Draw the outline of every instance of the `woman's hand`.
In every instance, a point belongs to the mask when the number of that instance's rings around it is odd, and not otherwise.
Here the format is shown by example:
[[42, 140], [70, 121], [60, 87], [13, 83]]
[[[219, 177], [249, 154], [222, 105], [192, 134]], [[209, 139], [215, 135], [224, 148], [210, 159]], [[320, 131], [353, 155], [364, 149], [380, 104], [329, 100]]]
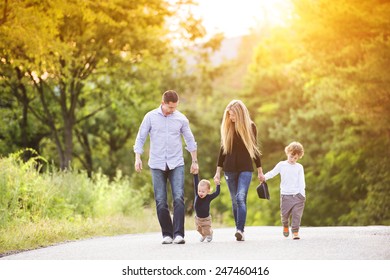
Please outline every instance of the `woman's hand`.
[[217, 167], [217, 168], [214, 178], [213, 178], [216, 185], [220, 185], [220, 173], [222, 169], [221, 167]]
[[214, 179], [214, 181], [216, 185], [220, 185], [220, 174], [216, 173], [213, 179]]
[[262, 170], [262, 167], [259, 167], [258, 170], [258, 178], [260, 182], [264, 182], [265, 181], [265, 177]]

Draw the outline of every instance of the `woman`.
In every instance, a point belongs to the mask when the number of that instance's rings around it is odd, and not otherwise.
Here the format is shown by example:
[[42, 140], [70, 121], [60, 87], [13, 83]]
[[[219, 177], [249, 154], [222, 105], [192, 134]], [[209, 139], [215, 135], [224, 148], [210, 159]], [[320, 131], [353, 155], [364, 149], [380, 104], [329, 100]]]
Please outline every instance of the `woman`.
[[254, 160], [257, 168], [259, 181], [264, 181], [264, 177], [261, 165], [260, 152], [257, 146], [257, 130], [255, 124], [251, 119], [248, 110], [242, 101], [238, 100], [232, 100], [227, 106], [225, 110], [221, 126], [221, 144], [216, 173], [213, 179], [217, 185], [220, 185], [220, 174], [223, 168], [226, 181], [228, 185], [232, 201], [232, 205], [236, 228], [235, 236], [237, 241], [244, 241], [244, 230], [246, 219], [246, 202], [249, 186], [251, 182], [253, 170], [252, 160]]

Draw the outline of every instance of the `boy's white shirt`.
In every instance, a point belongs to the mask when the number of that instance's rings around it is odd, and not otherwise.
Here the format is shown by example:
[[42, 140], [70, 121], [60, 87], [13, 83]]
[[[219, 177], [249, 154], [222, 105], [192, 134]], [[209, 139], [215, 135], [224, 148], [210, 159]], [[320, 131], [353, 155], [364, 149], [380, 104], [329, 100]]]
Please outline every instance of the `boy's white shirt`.
[[272, 170], [268, 172], [264, 175], [266, 180], [270, 179], [274, 177], [279, 174], [281, 175], [280, 191], [282, 195], [292, 195], [300, 193], [305, 197], [305, 182], [304, 171], [303, 166], [299, 163], [290, 164], [287, 160], [278, 163]]

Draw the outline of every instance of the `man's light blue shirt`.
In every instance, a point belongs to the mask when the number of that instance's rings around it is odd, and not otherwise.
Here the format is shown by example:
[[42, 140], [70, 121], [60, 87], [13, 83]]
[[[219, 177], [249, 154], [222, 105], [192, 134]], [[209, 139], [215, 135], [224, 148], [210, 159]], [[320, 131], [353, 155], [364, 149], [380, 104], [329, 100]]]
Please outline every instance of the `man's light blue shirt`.
[[176, 110], [174, 113], [167, 116], [164, 115], [160, 105], [160, 107], [149, 112], [145, 116], [140, 126], [136, 139], [134, 147], [134, 152], [140, 154], [144, 152], [143, 147], [148, 135], [150, 135], [150, 148], [148, 164], [150, 168], [155, 169], [166, 170], [167, 165], [169, 169], [173, 169], [184, 164], [183, 151], [182, 147], [183, 147], [181, 135], [183, 135], [186, 145], [186, 150], [192, 152], [197, 150], [197, 145], [190, 128], [188, 119], [183, 114]]

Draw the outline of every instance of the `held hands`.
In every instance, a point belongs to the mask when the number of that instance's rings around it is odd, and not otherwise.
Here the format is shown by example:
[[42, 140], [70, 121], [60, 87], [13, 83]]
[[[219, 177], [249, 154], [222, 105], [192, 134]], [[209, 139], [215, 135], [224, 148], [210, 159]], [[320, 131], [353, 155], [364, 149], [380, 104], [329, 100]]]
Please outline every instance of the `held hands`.
[[198, 174], [199, 172], [199, 167], [197, 162], [195, 161], [193, 161], [191, 165], [190, 172], [192, 174]]
[[262, 182], [266, 181], [265, 178], [264, 174], [262, 173], [258, 173], [258, 178], [260, 182]]
[[220, 185], [220, 174], [218, 173], [216, 173], [213, 179], [214, 179], [214, 181], [216, 185]]
[[262, 167], [258, 167], [257, 170], [258, 174], [258, 178], [260, 182], [264, 182], [265, 181], [265, 177], [263, 173]]
[[213, 178], [216, 185], [220, 185], [220, 179], [221, 181], [220, 174], [222, 170], [222, 167], [218, 166], [216, 170], [216, 172], [214, 178]]

